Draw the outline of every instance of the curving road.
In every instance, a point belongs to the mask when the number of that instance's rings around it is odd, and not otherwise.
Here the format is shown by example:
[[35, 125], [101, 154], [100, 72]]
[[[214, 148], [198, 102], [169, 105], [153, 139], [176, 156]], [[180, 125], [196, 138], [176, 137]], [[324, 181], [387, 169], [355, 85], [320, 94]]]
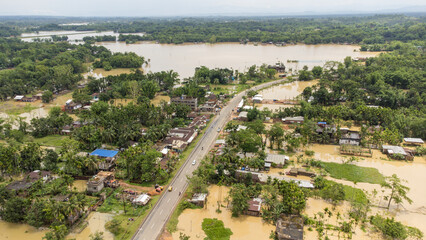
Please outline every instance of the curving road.
[[[132, 239], [135, 240], [153, 240], [158, 238], [161, 234], [168, 220], [178, 203], [182, 195], [179, 195], [179, 192], [185, 192], [188, 185], [187, 176], [191, 176], [193, 171], [197, 168], [201, 160], [208, 152], [210, 148], [219, 135], [218, 128], [223, 129], [225, 125], [229, 120], [233, 109], [235, 109], [244, 96], [246, 91], [243, 91], [235, 96], [221, 111], [220, 114], [215, 117], [209, 127], [203, 135], [185, 162], [174, 177], [169, 186], [173, 186], [173, 191], [169, 192], [166, 190], [162, 195], [148, 215], [142, 223]], [[253, 90], [257, 90], [286, 80], [284, 79], [266, 83], [250, 88]], [[196, 160], [196, 164], [192, 165], [193, 160]]]

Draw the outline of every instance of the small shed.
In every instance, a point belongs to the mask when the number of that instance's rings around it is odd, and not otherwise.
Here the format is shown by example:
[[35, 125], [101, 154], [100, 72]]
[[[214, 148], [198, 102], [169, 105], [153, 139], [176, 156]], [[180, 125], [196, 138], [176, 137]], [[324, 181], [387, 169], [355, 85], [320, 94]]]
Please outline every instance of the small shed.
[[23, 101], [21, 100], [25, 97], [22, 95], [18, 95], [14, 97], [14, 100], [17, 101]]
[[421, 146], [425, 143], [424, 142], [421, 138], [404, 138], [404, 144], [408, 145]]
[[260, 216], [261, 212], [262, 200], [261, 198], [253, 198], [247, 202], [249, 207], [245, 213], [246, 215], [255, 216]]
[[192, 198], [193, 199], [188, 200], [189, 202], [201, 207], [204, 207], [207, 201], [207, 193], [195, 193]]
[[242, 121], [246, 121], [248, 119], [247, 116], [248, 112], [247, 111], [244, 111], [240, 112], [240, 113], [238, 117], [238, 119]]
[[145, 194], [142, 194], [138, 196], [134, 199], [133, 199], [132, 203], [136, 204], [137, 205], [143, 206], [147, 204], [151, 198], [149, 195], [144, 193]]

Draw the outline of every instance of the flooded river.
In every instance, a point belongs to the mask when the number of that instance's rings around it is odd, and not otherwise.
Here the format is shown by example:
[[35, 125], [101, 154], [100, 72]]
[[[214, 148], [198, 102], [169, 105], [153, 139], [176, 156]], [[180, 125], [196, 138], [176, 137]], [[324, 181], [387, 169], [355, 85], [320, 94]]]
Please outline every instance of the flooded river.
[[[32, 40], [36, 38], [43, 39], [51, 39], [51, 36], [55, 35], [58, 36], [64, 36], [64, 35], [68, 36], [68, 41], [73, 42], [77, 41], [81, 41], [85, 37], [107, 36], [115, 36], [117, 37], [121, 34], [110, 31], [104, 31], [100, 32], [92, 31], [40, 31], [36, 33], [22, 33], [21, 37], [23, 41], [29, 42], [34, 41]], [[143, 35], [143, 33], [132, 33], [132, 35]], [[122, 33], [125, 34], [127, 33]]]
[[[169, 44], [159, 44], [151, 42], [142, 42], [135, 44], [126, 44], [122, 42], [103, 42], [96, 44], [104, 46], [113, 52], [134, 52], [151, 60], [147, 70], [154, 72], [165, 70], [173, 70], [179, 73], [180, 77], [188, 77], [193, 75], [196, 67], [204, 65], [210, 68], [231, 68], [235, 70], [243, 71], [254, 64], [259, 65], [264, 63], [269, 64], [274, 64], [278, 61], [283, 62], [287, 68], [291, 68], [294, 70], [301, 69], [305, 64], [310, 68], [317, 65], [322, 66], [327, 61], [342, 61], [346, 56], [357, 57], [371, 57], [377, 55], [377, 53], [353, 51], [359, 50], [359, 46], [330, 44], [326, 45], [291, 45], [283, 47], [278, 47], [274, 45], [262, 45], [256, 46], [249, 44], [245, 45], [237, 43], [195, 44], [183, 44], [179, 45]], [[287, 63], [287, 60], [298, 60], [298, 63]]]

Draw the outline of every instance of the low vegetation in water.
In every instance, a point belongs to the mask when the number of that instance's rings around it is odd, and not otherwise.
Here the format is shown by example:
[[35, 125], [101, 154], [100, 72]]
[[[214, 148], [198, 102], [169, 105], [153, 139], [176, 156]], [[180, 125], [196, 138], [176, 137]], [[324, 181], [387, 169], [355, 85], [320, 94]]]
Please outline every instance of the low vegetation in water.
[[387, 238], [390, 239], [394, 239], [398, 240], [410, 238], [418, 239], [422, 239], [424, 235], [423, 234], [420, 230], [416, 228], [403, 225], [402, 223], [397, 221], [396, 222], [394, 218], [385, 218], [379, 215], [375, 215], [370, 217], [370, 223], [378, 230]]
[[331, 177], [338, 179], [342, 179], [354, 182], [364, 182], [374, 184], [380, 184], [384, 182], [384, 176], [375, 168], [366, 167], [362, 167], [350, 164], [344, 164], [324, 162], [323, 163], [325, 170], [329, 173]]
[[205, 218], [202, 223], [202, 228], [203, 230], [207, 236], [204, 240], [229, 240], [231, 235], [233, 234], [231, 230], [229, 228], [225, 228], [223, 221], [216, 219]]

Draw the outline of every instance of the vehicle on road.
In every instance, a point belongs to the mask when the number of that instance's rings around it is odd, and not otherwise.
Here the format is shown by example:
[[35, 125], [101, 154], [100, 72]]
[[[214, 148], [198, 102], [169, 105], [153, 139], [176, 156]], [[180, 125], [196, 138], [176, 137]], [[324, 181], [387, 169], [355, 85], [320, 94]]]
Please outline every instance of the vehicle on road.
[[193, 160], [192, 165], [195, 165], [196, 164], [196, 160]]
[[220, 126], [217, 130], [217, 132], [220, 132]]
[[173, 188], [171, 185], [168, 189], [169, 193], [170, 192], [174, 189]]

